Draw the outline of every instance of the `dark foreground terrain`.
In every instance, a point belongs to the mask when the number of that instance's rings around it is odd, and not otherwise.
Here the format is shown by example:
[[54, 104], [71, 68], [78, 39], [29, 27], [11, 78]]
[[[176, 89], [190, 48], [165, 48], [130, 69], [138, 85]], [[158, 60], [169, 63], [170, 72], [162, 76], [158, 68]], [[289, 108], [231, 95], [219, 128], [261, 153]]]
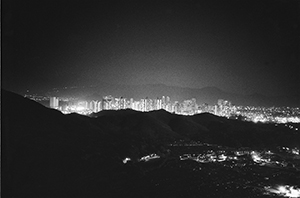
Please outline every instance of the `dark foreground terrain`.
[[182, 116], [171, 114], [163, 110], [144, 113], [131, 110], [113, 111], [103, 111], [88, 117], [75, 114], [65, 115], [55, 110], [47, 108], [35, 102], [18, 95], [2, 90], [1, 106], [2, 110], [2, 170], [1, 189], [2, 197], [204, 197], [244, 197], [300, 197], [299, 189], [300, 185], [300, 130], [293, 130], [300, 127], [297, 123], [292, 130], [284, 125], [264, 124], [257, 124], [235, 120], [230, 120], [209, 114], [201, 114], [193, 116]]

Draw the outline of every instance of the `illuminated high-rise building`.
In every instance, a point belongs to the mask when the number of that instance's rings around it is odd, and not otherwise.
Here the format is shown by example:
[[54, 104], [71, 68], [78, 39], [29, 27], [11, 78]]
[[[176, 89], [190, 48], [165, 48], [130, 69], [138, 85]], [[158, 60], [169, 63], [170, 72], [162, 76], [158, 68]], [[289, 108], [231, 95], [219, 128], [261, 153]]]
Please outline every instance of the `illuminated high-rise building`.
[[134, 109], [134, 99], [132, 97], [130, 100], [130, 107], [128, 108]]
[[112, 109], [117, 110], [119, 110], [121, 108], [120, 105], [121, 98], [114, 98], [112, 104]]
[[218, 106], [216, 105], [214, 105], [214, 114], [217, 115], [218, 115]]
[[146, 111], [152, 111], [153, 109], [153, 102], [151, 98], [150, 100], [147, 96], [146, 101]]
[[98, 104], [97, 106], [98, 101], [93, 101], [95, 100], [91, 101], [90, 102], [89, 109], [93, 112], [97, 112], [98, 110]]
[[146, 111], [146, 99], [141, 99], [140, 104], [141, 104], [140, 109], [140, 111], [144, 111], [142, 112]]
[[55, 108], [56, 110], [59, 106], [59, 99], [56, 97], [50, 97], [50, 108]]
[[170, 102], [170, 97], [168, 95], [166, 98], [166, 107]]
[[162, 96], [162, 107], [160, 108], [165, 109], [166, 105], [166, 101], [165, 96]]
[[159, 99], [158, 97], [157, 102], [157, 110], [162, 109], [162, 99]]
[[177, 114], [179, 114], [180, 110], [179, 112], [179, 107], [180, 105], [178, 101], [175, 101], [173, 107], [174, 105], [174, 112]]
[[127, 105], [126, 98], [121, 97], [120, 100], [120, 105], [119, 103], [120, 108], [118, 109], [126, 109], [127, 107]]
[[113, 97], [109, 95], [110, 96], [107, 96], [103, 97], [102, 102], [102, 104], [103, 108], [101, 109], [106, 110], [112, 109], [113, 105], [113, 101], [114, 99]]
[[102, 109], [102, 101], [99, 101], [97, 104], [97, 112], [101, 111]]
[[194, 99], [193, 97], [191, 101], [192, 101], [192, 105], [191, 103], [192, 107], [191, 106], [192, 109], [192, 114], [195, 114], [197, 111], [198, 107], [196, 101], [195, 97]]
[[138, 101], [133, 101], [132, 105], [132, 109], [137, 110], [135, 111], [140, 111], [140, 102]]

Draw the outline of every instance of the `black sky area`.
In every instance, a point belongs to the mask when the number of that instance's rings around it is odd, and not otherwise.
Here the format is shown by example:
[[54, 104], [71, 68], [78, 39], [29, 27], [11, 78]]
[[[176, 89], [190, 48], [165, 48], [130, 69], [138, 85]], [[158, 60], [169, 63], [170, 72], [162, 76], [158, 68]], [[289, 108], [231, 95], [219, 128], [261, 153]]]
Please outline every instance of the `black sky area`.
[[249, 0], [166, 1], [162, 0], [156, 1], [103, 0], [97, 1], [83, 0], [2, 0], [2, 87], [14, 91], [19, 91], [37, 87], [46, 89], [54, 87], [75, 86], [92, 83], [96, 81], [118, 84], [154, 84], [159, 83], [176, 86], [196, 88], [201, 88], [207, 86], [215, 86], [225, 91], [244, 94], [259, 93], [267, 95], [288, 95], [299, 94], [300, 86], [300, 10], [300, 1], [284, 0]]

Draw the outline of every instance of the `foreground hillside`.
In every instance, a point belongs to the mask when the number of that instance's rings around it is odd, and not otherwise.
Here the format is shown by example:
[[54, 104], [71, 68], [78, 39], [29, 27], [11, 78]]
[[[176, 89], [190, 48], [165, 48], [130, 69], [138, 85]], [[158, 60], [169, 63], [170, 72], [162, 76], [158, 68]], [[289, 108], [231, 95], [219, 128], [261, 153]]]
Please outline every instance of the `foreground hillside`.
[[[277, 126], [269, 124], [257, 124], [222, 118], [209, 114], [201, 114], [193, 116], [179, 116], [162, 110], [144, 113], [131, 110], [113, 111], [103, 111], [88, 117], [76, 114], [64, 115], [58, 111], [47, 108], [35, 102], [13, 93], [2, 90], [2, 197], [118, 197], [122, 196], [131, 197], [185, 197], [187, 192], [191, 198], [198, 191], [203, 193], [203, 197], [211, 197], [211, 192], [202, 191], [197, 187], [189, 192], [188, 186], [179, 187], [181, 183], [187, 180], [193, 180], [190, 168], [194, 169], [195, 164], [181, 162], [179, 156], [191, 150], [196, 153], [206, 152], [208, 145], [218, 145], [211, 147], [228, 149], [225, 152], [232, 152], [227, 148], [234, 149], [246, 148], [259, 150], [279, 148], [283, 147], [300, 148], [300, 132], [290, 130], [283, 126]], [[199, 147], [195, 148], [170, 146], [180, 142], [197, 142]], [[147, 158], [142, 157], [155, 153], [158, 159], [143, 163]], [[225, 171], [222, 169], [215, 170], [216, 166], [206, 165], [203, 169], [218, 172]], [[197, 179], [208, 179], [208, 175], [203, 175]], [[175, 191], [164, 188], [171, 185]], [[210, 178], [212, 190], [214, 179]], [[240, 177], [239, 172], [235, 172], [236, 176]], [[216, 174], [216, 178], [221, 176]], [[228, 193], [228, 197], [233, 195]]]

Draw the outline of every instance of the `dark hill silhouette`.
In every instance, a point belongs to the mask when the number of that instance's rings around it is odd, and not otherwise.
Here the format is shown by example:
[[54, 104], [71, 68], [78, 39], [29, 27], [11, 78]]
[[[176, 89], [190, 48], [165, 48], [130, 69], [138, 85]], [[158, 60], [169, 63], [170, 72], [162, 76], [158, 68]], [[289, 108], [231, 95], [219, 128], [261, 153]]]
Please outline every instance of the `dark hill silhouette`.
[[[100, 193], [105, 196], [105, 192], [113, 193], [112, 186], [114, 172], [122, 168], [122, 161], [126, 156], [136, 159], [153, 152], [163, 152], [165, 143], [181, 137], [166, 126], [162, 126], [159, 121], [145, 114], [129, 110], [122, 112], [109, 112], [110, 115], [104, 115], [97, 118], [91, 118], [76, 114], [64, 115], [58, 111], [47, 108], [31, 100], [7, 91], [2, 90], [2, 171], [2, 195], [10, 197], [16, 196], [25, 197], [43, 197], [46, 191], [49, 197], [79, 196], [81, 192], [83, 198], [86, 192], [81, 190], [92, 187], [91, 193], [97, 191], [95, 184], [104, 185]], [[125, 115], [128, 111], [132, 115]], [[98, 178], [96, 182], [92, 178]]]
[[206, 137], [210, 136], [209, 135], [208, 132], [209, 132], [207, 128], [203, 126], [198, 123], [194, 122], [193, 120], [188, 117], [182, 116], [177, 116], [169, 122], [169, 124], [174, 131], [182, 135], [183, 136], [185, 136], [194, 140], [198, 140], [207, 141]]
[[214, 115], [210, 113], [200, 113], [202, 114], [197, 114], [192, 116], [191, 119], [192, 119], [196, 122], [204, 123], [211, 122], [222, 122], [228, 119]]
[[[2, 197], [43, 197], [47, 191], [47, 196], [54, 197], [59, 195], [63, 196], [75, 186], [79, 185], [80, 178], [93, 173], [86, 173], [84, 176], [82, 172], [77, 173], [77, 169], [83, 169], [89, 166], [86, 161], [84, 156], [93, 156], [98, 155], [99, 158], [106, 158], [108, 162], [116, 160], [108, 157], [105, 151], [110, 144], [108, 136], [99, 129], [95, 130], [91, 128], [88, 121], [77, 116], [66, 116], [55, 110], [46, 108], [35, 102], [12, 93], [2, 90], [2, 99], [1, 103], [2, 109]], [[64, 189], [61, 188], [67, 183], [71, 184]]]
[[159, 110], [158, 110], [147, 112], [148, 115], [162, 122], [166, 123], [166, 124], [170, 122], [170, 120], [177, 116], [177, 115], [171, 113], [166, 111], [167, 110], [161, 109]]
[[[257, 124], [235, 120], [230, 120], [206, 113], [192, 116], [182, 116], [169, 113], [163, 110], [144, 113], [131, 110], [113, 111], [106, 111], [95, 114], [91, 117], [74, 114], [65, 115], [56, 110], [47, 108], [33, 101], [2, 89], [1, 99], [2, 119], [2, 197], [117, 197], [129, 195], [134, 192], [137, 197], [141, 197], [144, 192], [137, 189], [146, 189], [150, 181], [141, 179], [145, 171], [135, 163], [140, 157], [152, 153], [156, 153], [162, 156], [168, 156], [168, 144], [177, 139], [194, 140], [232, 147], [244, 147], [267, 148], [283, 145], [288, 146], [300, 146], [300, 133], [295, 131], [291, 132], [287, 127], [277, 127], [267, 124]], [[122, 160], [126, 157], [132, 158], [133, 164], [125, 167]]]
[[119, 152], [122, 157], [128, 157], [135, 158], [138, 156], [147, 154], [155, 151], [155, 147], [157, 152], [166, 149], [162, 146], [172, 142], [176, 139], [182, 138], [182, 136], [172, 130], [168, 125], [153, 117], [146, 113], [138, 112], [130, 110], [122, 110], [120, 111], [106, 111], [98, 113], [98, 117], [94, 119], [94, 124], [101, 128], [105, 128], [109, 130], [109, 133], [116, 137], [114, 140], [121, 146], [117, 149], [121, 152]]
[[116, 111], [114, 110], [104, 110], [96, 113], [92, 113], [91, 117], [109, 116], [111, 115], [112, 116], [118, 116], [120, 115], [125, 116], [138, 113], [142, 113], [141, 112], [130, 109], [125, 109], [123, 110]]

